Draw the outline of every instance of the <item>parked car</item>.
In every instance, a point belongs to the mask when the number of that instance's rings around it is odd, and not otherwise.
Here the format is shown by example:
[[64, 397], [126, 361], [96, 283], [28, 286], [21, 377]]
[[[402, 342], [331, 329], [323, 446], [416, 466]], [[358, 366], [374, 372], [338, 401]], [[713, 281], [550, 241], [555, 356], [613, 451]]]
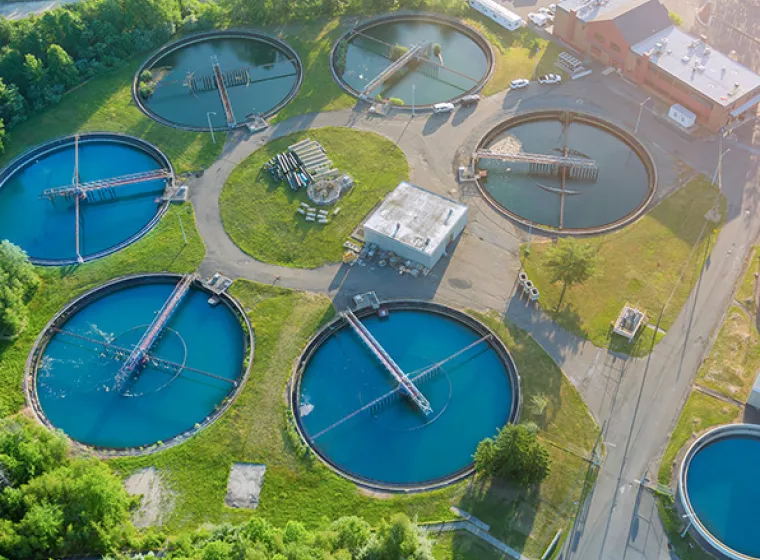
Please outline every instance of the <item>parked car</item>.
[[530, 81], [526, 79], [516, 79], [510, 82], [510, 88], [513, 89], [520, 89], [528, 87], [530, 83]]
[[460, 104], [465, 107], [477, 104], [481, 99], [480, 95], [476, 94], [472, 94], [464, 96], [460, 99]]
[[438, 103], [433, 106], [433, 110], [435, 114], [448, 113], [454, 111], [455, 107], [452, 103]]
[[532, 12], [527, 16], [530, 21], [539, 27], [544, 27], [549, 22], [548, 17], [540, 13]]
[[561, 83], [562, 79], [561, 76], [554, 74], [547, 74], [539, 77], [538, 80], [539, 84], [544, 85], [552, 85]]
[[545, 16], [549, 22], [553, 22], [554, 18], [554, 15], [549, 8], [543, 7], [538, 9], [538, 13]]

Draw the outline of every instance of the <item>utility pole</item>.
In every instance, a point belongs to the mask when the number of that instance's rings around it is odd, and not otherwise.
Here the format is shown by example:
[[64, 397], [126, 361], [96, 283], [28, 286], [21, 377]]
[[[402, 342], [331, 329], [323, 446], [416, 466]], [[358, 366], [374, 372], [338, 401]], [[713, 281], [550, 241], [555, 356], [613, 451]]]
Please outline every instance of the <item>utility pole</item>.
[[413, 83], [412, 88], [412, 117], [416, 116], [415, 115], [415, 87], [416, 87]]
[[210, 118], [210, 115], [215, 115], [216, 117], [217, 113], [215, 112], [207, 112], [207, 117], [210, 133], [211, 133], [212, 141], [215, 144], [214, 130], [213, 129]]
[[640, 108], [637, 119], [634, 131], [634, 134], [637, 134], [639, 128], [641, 117], [642, 117], [643, 109], [646, 103], [651, 100], [651, 97], [649, 97], [640, 103]]
[[188, 243], [186, 235], [181, 218], [181, 216], [178, 212], [178, 219], [184, 241], [184, 244], [187, 245]]
[[712, 181], [713, 186], [718, 182], [719, 189], [722, 189], [722, 164], [723, 158], [731, 149], [730, 147], [723, 152], [722, 145], [724, 134], [723, 129], [721, 129], [719, 140], [719, 154], [718, 161], [714, 175]]

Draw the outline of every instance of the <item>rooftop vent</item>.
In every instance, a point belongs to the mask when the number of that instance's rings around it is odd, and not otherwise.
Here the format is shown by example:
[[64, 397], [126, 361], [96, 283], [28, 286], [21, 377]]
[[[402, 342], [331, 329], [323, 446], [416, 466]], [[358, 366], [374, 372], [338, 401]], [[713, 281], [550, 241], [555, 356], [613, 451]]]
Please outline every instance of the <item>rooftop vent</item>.
[[688, 63], [690, 59], [690, 56], [686, 55], [684, 55], [681, 59], [682, 62], [684, 63]]
[[705, 56], [709, 56], [711, 53], [711, 48], [706, 46], [704, 50], [704, 54]]

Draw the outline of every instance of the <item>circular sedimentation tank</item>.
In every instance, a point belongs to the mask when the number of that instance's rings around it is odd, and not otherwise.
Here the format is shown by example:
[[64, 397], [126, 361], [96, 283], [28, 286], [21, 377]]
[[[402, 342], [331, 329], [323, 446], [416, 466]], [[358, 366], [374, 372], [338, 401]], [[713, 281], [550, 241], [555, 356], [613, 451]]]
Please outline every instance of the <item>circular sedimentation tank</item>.
[[133, 374], [125, 375], [122, 368], [174, 290], [182, 284], [183, 277], [163, 274], [122, 278], [97, 288], [69, 304], [50, 322], [37, 341], [27, 364], [26, 388], [28, 399], [42, 422], [66, 433], [72, 440], [108, 453], [138, 453], [179, 442], [218, 417], [227, 407], [244, 383], [253, 354], [252, 330], [245, 315], [232, 298], [223, 294], [214, 305], [207, 290], [195, 280], [174, 310], [159, 337], [148, 350], [147, 359]]
[[504, 154], [519, 154], [520, 158], [479, 156], [476, 160], [477, 183], [484, 197], [499, 211], [515, 221], [538, 230], [571, 234], [599, 233], [620, 227], [636, 219], [646, 208], [653, 196], [657, 182], [656, 168], [653, 159], [644, 146], [630, 133], [602, 118], [592, 115], [567, 111], [550, 110], [520, 114], [500, 123], [480, 140], [477, 149]]
[[85, 262], [111, 253], [138, 239], [160, 220], [169, 203], [160, 200], [168, 181], [173, 182], [173, 169], [167, 157], [154, 146], [138, 138], [110, 133], [88, 133], [79, 135], [78, 146], [79, 180], [81, 184], [165, 169], [167, 177], [92, 192], [80, 205], [79, 226], [80, 240], [77, 248], [77, 217], [74, 198], [68, 196], [49, 199], [42, 196], [46, 189], [72, 186], [77, 150], [75, 136], [59, 138], [36, 147], [19, 156], [0, 172], [0, 239], [7, 239], [23, 248], [35, 264], [65, 265], [79, 262], [77, 251]]
[[698, 439], [687, 452], [679, 470], [678, 489], [681, 506], [692, 523], [692, 530], [696, 532], [704, 546], [719, 557], [734, 560], [760, 560], [760, 539], [757, 534], [760, 523], [760, 484], [760, 426], [738, 424], [715, 428]]
[[499, 428], [518, 420], [520, 407], [519, 378], [515, 364], [501, 340], [484, 325], [469, 315], [441, 305], [425, 302], [396, 301], [381, 304], [390, 313], [384, 318], [371, 309], [358, 312], [356, 317], [414, 384], [431, 407], [428, 413], [399, 391], [396, 380], [342, 315], [319, 332], [307, 346], [297, 364], [291, 400], [297, 427], [308, 444], [334, 470], [359, 484], [382, 490], [423, 490], [445, 485], [472, 473], [473, 455], [480, 440], [495, 435]]
[[489, 78], [493, 70], [493, 54], [490, 44], [480, 33], [456, 20], [429, 14], [383, 16], [361, 24], [345, 34], [336, 42], [331, 53], [331, 67], [335, 80], [352, 95], [361, 96], [368, 85], [406, 51], [426, 42], [428, 46], [422, 53], [421, 57], [413, 60], [369, 92], [366, 97], [375, 98], [379, 95], [383, 98], [400, 100], [405, 106], [428, 107], [437, 103], [453, 101], [465, 95], [478, 92]]
[[[302, 82], [302, 65], [297, 53], [284, 42], [264, 34], [242, 30], [227, 30], [194, 34], [165, 45], [145, 61], [134, 76], [132, 91], [136, 103], [148, 116], [166, 125], [187, 130], [208, 131], [210, 125], [216, 130], [225, 130], [231, 127], [217, 83], [215, 64], [218, 64], [219, 74], [223, 80], [236, 126], [242, 125], [252, 115], [269, 116], [280, 110], [295, 96]], [[144, 82], [141, 77], [148, 70], [151, 78]], [[151, 93], [145, 95], [140, 91], [146, 85]]]

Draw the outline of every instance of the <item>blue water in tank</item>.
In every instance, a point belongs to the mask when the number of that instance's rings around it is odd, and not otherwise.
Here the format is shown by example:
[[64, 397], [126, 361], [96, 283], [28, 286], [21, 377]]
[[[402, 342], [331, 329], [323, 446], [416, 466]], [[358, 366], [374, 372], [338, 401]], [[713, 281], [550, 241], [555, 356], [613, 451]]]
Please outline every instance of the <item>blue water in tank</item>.
[[760, 558], [760, 438], [747, 436], [731, 436], [711, 442], [697, 452], [692, 459], [687, 471], [686, 488], [693, 508], [699, 520], [713, 536], [732, 549], [753, 558]]
[[[144, 446], [171, 438], [201, 422], [235, 389], [232, 383], [184, 369], [178, 376], [148, 365], [135, 377], [121, 384], [117, 383], [117, 375], [123, 361], [103, 352], [103, 347], [65, 334], [70, 332], [130, 349], [135, 345], [173, 289], [174, 284], [161, 282], [124, 288], [95, 300], [74, 314], [60, 327], [64, 332], [56, 333], [43, 352], [37, 375], [37, 392], [43, 411], [51, 423], [77, 441], [92, 445], [114, 448]], [[243, 330], [237, 315], [224, 305], [209, 306], [207, 293], [193, 288], [179, 305], [157, 343], [150, 351], [152, 355], [234, 381], [242, 376], [245, 348]]]
[[[481, 343], [445, 365], [443, 374], [418, 383], [418, 388], [430, 402], [434, 412], [427, 417], [405, 397], [396, 399], [375, 413], [365, 412], [312, 440], [321, 453], [339, 468], [355, 476], [388, 484], [419, 484], [449, 476], [470, 465], [479, 441], [494, 434], [509, 421], [514, 393], [508, 373], [496, 352], [488, 343]], [[303, 427], [310, 437], [394, 388], [397, 384], [351, 328], [345, 327], [332, 334], [317, 350], [306, 366], [301, 382], [299, 410]], [[386, 320], [373, 315], [361, 320], [401, 368], [411, 377], [418, 371], [455, 353], [480, 338], [478, 333], [456, 320], [428, 311], [394, 310]]]
[[[7, 239], [23, 248], [30, 257], [47, 260], [76, 259], [75, 209], [74, 201], [59, 198], [52, 202], [39, 196], [45, 189], [71, 185], [75, 166], [75, 152], [73, 143], [38, 158], [12, 175], [0, 188], [0, 239]], [[80, 227], [82, 257], [86, 257], [114, 247], [141, 231], [154, 217], [160, 208], [156, 200], [163, 192], [165, 181], [156, 180], [116, 188], [113, 197], [92, 196], [81, 204]], [[155, 158], [139, 148], [117, 142], [97, 140], [80, 143], [79, 169], [81, 183], [158, 169], [162, 167]]]

